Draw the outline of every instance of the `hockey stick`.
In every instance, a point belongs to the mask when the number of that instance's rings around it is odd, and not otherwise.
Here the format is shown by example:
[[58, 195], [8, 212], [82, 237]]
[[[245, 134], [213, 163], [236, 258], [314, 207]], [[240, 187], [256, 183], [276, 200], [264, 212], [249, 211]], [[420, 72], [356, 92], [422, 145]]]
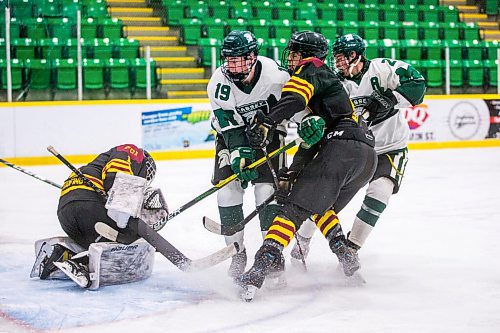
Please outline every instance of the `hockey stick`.
[[271, 202], [274, 200], [274, 195], [269, 196], [264, 202], [257, 206], [255, 210], [253, 211], [246, 217], [241, 221], [234, 225], [228, 227], [224, 227], [219, 223], [205, 216], [203, 218], [203, 224], [206, 229], [211, 232], [217, 234], [226, 236], [230, 236], [239, 231], [243, 229], [247, 223], [251, 220], [267, 206]]
[[[162, 229], [166, 224], [170, 220], [182, 212], [214, 193], [234, 180], [237, 179], [237, 175], [233, 174], [208, 190], [204, 192], [179, 208], [168, 214], [168, 216], [154, 224], [153, 228], [158, 231]], [[269, 154], [268, 158], [273, 158], [295, 146], [302, 142], [303, 139], [297, 138], [286, 145], [275, 150]], [[266, 157], [263, 157], [248, 166], [248, 169], [256, 168], [266, 162]]]
[[[150, 228], [148, 224], [140, 219], [131, 219], [131, 229], [137, 229], [136, 233], [154, 247], [160, 253], [177, 267], [184, 271], [189, 271], [203, 269], [215, 265], [236, 254], [239, 248], [237, 243], [230, 244], [225, 248], [213, 254], [199, 260], [195, 261], [188, 258], [181, 252], [164, 238], [156, 231]], [[113, 241], [122, 241], [126, 244], [130, 244], [133, 240], [132, 236], [121, 233], [104, 223], [98, 222], [95, 227], [96, 231], [102, 236]], [[96, 190], [100, 195], [105, 202], [108, 195], [104, 191], [98, 188], [85, 176], [51, 146], [50, 145], [47, 149], [81, 178], [89, 186]]]
[[17, 170], [34, 178], [42, 181], [60, 189], [62, 188], [61, 185], [58, 184], [47, 179], [41, 177], [31, 172], [12, 163], [0, 158], [0, 162], [12, 168]]

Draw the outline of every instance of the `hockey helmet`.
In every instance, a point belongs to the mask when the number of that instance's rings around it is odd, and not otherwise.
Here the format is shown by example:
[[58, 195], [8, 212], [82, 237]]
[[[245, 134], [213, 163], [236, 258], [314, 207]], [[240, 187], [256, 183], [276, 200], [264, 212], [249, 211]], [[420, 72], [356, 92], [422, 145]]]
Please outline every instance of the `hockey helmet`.
[[156, 164], [154, 160], [150, 154], [144, 149], [142, 149], [144, 156], [143, 164], [141, 169], [145, 168], [145, 172], [147, 183], [148, 187], [154, 179], [156, 174]]
[[[288, 67], [288, 57], [291, 52], [296, 52], [300, 53], [301, 59], [311, 57], [315, 57], [321, 59], [325, 59], [328, 53], [328, 43], [325, 37], [321, 34], [316, 32], [308, 31], [301, 31], [293, 34], [288, 42], [287, 46], [284, 50], [282, 54], [282, 66]], [[294, 68], [288, 68], [292, 70]]]
[[348, 59], [352, 51], [356, 52], [356, 55], [363, 56], [365, 55], [366, 47], [365, 42], [359, 35], [355, 34], [347, 34], [340, 37], [333, 43], [332, 48], [332, 53], [334, 57], [338, 54], [343, 54]]
[[[247, 77], [256, 61], [259, 50], [259, 45], [254, 34], [248, 31], [233, 30], [224, 38], [220, 53], [222, 66], [221, 69], [224, 75], [231, 81], [242, 81]], [[229, 61], [228, 58], [237, 58]], [[231, 67], [229, 63], [229, 62], [231, 62]]]

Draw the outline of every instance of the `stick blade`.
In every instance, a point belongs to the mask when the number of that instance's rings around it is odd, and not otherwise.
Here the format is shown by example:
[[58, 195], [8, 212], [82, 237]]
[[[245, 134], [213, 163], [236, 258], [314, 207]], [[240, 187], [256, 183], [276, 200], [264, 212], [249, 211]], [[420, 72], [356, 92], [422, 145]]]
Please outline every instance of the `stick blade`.
[[236, 242], [231, 244], [220, 250], [205, 257], [199, 259], [193, 260], [185, 266], [185, 270], [189, 272], [193, 272], [203, 270], [209, 268], [218, 264], [230, 258], [235, 255], [239, 252], [239, 247]]
[[204, 216], [203, 219], [203, 226], [209, 231], [216, 234], [222, 235], [222, 225], [206, 216]]

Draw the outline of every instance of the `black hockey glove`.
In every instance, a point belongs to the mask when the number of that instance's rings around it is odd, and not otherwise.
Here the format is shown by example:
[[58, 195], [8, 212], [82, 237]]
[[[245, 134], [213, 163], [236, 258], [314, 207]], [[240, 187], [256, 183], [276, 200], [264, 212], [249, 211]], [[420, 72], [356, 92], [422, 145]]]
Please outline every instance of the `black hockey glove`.
[[291, 190], [293, 182], [294, 182], [298, 175], [298, 172], [296, 171], [289, 170], [288, 167], [283, 167], [277, 172], [279, 186], [275, 194], [275, 197], [278, 204], [285, 204]]
[[374, 90], [368, 99], [364, 107], [363, 116], [366, 119], [370, 121], [374, 119], [382, 116], [386, 113], [393, 109], [394, 106], [398, 103], [397, 99], [390, 89], [383, 93], [376, 90]]
[[274, 121], [264, 115], [263, 111], [257, 111], [253, 120], [252, 124], [249, 125], [246, 130], [246, 134], [249, 141], [250, 146], [255, 149], [260, 149], [266, 147], [272, 141], [276, 127]]

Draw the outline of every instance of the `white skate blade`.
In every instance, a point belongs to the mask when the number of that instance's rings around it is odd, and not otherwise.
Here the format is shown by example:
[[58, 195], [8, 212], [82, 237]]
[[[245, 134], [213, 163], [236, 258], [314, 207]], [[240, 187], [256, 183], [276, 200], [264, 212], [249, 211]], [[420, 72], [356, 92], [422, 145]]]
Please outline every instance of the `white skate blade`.
[[76, 276], [72, 273], [70, 264], [66, 262], [54, 262], [54, 265], [57, 267], [66, 275], [72, 280], [79, 286], [82, 288], [87, 289], [89, 284], [89, 283], [88, 279], [84, 276]]
[[245, 287], [243, 287], [242, 293], [241, 291], [240, 296], [244, 301], [248, 302], [252, 301], [258, 289], [257, 287], [252, 285], [249, 285]]

